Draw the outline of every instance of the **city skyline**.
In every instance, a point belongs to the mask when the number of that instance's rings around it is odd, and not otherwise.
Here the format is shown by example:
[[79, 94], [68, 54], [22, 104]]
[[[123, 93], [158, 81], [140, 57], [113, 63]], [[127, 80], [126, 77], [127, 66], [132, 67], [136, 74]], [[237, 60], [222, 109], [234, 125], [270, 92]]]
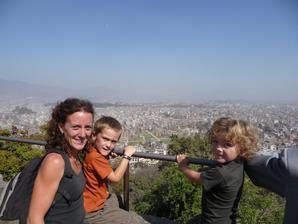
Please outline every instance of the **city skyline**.
[[297, 14], [298, 6], [295, 1], [288, 0], [281, 2], [268, 0], [243, 2], [230, 0], [226, 1], [154, 1], [139, 0], [122, 2], [108, 1], [42, 1], [31, 0], [27, 1], [0, 1], [0, 80], [21, 81], [31, 84], [72, 90], [71, 94], [76, 93], [80, 95], [86, 94], [95, 98], [102, 98], [106, 100], [115, 99], [126, 102], [150, 102], [197, 103], [203, 100], [291, 101], [297, 102], [298, 88], [298, 43]]

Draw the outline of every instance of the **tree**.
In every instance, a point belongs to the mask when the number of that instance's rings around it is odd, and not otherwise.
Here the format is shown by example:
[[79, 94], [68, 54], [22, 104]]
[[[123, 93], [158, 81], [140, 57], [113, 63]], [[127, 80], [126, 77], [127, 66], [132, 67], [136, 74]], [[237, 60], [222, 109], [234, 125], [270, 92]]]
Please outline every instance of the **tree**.
[[[43, 150], [39, 149], [40, 148], [35, 148], [29, 144], [23, 143], [19, 143], [7, 141], [1, 141], [0, 144], [0, 172], [3, 176], [3, 179], [7, 181], [8, 180], [18, 172], [26, 165], [28, 161], [36, 157], [43, 155]], [[0, 130], [0, 134], [8, 134], [5, 136], [9, 137], [10, 135], [11, 134], [6, 131], [8, 130]]]
[[143, 199], [136, 204], [135, 209], [138, 212], [142, 214], [149, 214], [161, 217], [166, 217], [177, 221], [180, 223], [185, 223], [184, 221], [189, 219], [196, 214], [200, 213], [200, 207], [201, 189], [190, 183], [186, 179], [184, 175], [179, 171], [175, 165], [171, 165], [164, 169], [162, 173], [154, 182], [144, 195]]
[[246, 176], [243, 190], [239, 208], [239, 219], [242, 221], [239, 223], [243, 224], [276, 223], [283, 223], [284, 209], [285, 201], [280, 197], [264, 189], [254, 186], [247, 176]]
[[170, 143], [168, 147], [169, 153], [170, 154], [175, 155], [179, 154], [184, 153], [188, 154], [189, 156], [210, 157], [211, 153], [210, 152], [210, 145], [207, 138], [203, 136], [197, 135], [195, 135], [191, 137], [179, 137], [176, 135], [172, 135], [170, 138]]

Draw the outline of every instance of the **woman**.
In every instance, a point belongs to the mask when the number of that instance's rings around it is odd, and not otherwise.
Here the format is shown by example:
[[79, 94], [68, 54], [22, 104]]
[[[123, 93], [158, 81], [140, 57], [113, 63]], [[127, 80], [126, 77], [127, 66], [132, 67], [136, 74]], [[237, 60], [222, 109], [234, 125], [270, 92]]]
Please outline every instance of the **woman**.
[[[91, 103], [88, 101], [75, 98], [69, 98], [55, 106], [51, 115], [51, 119], [48, 124], [47, 135], [47, 144], [46, 146], [47, 154], [40, 167], [35, 181], [27, 220], [28, 224], [55, 223], [76, 223], [80, 224], [84, 222], [83, 192], [85, 181], [82, 171], [79, 158], [79, 154], [85, 147], [91, 135], [94, 115], [94, 109]], [[71, 166], [72, 174], [70, 177], [65, 177], [65, 170], [69, 164]], [[66, 156], [64, 156], [60, 153], [50, 152], [53, 148], [64, 151]], [[68, 158], [65, 161], [64, 157]]]

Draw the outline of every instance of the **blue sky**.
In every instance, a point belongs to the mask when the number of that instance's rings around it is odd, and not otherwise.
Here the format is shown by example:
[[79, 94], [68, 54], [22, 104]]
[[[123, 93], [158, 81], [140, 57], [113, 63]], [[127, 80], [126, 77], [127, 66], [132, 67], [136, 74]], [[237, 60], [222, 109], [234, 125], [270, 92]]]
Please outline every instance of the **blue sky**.
[[[71, 1], [61, 0], [0, 0], [0, 78], [8, 80], [18, 80], [36, 84], [74, 88], [78, 89], [85, 88], [104, 90], [124, 100], [137, 102], [160, 101], [194, 103], [203, 100], [264, 100], [297, 101], [298, 91], [298, 1], [285, 0], [281, 1], [273, 0], [224, 0], [157, 0], [114, 1], [110, 0]], [[99, 94], [104, 95], [105, 93], [94, 91], [94, 95]]]

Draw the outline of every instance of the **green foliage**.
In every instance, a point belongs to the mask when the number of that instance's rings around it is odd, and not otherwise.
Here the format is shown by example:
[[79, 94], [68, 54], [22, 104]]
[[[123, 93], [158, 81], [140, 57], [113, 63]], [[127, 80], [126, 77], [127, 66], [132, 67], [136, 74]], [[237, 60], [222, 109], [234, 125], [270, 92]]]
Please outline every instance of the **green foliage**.
[[176, 135], [172, 135], [170, 138], [170, 143], [168, 148], [169, 152], [169, 154], [175, 155], [183, 153], [189, 154], [187, 155], [191, 156], [210, 157], [211, 153], [210, 149], [210, 145], [207, 138], [203, 136], [197, 135], [190, 137], [179, 137]]
[[145, 166], [143, 167], [138, 167], [134, 170], [134, 174], [130, 176], [130, 182], [129, 180], [130, 188], [130, 208], [135, 211], [135, 205], [138, 203], [139, 207], [143, 200], [144, 196], [147, 191], [153, 187], [153, 181], [159, 177], [160, 173], [157, 166]]
[[258, 224], [262, 223], [267, 224], [282, 223], [284, 212], [284, 200], [280, 197], [264, 189], [254, 186], [247, 176], [246, 176], [242, 196], [239, 208], [239, 219], [241, 224]]
[[[19, 143], [7, 141], [0, 141], [0, 172], [3, 176], [3, 178], [6, 182], [8, 180], [18, 172], [33, 158], [41, 156], [43, 154], [43, 150], [37, 148], [33, 148], [30, 144], [23, 143]], [[0, 130], [0, 134], [7, 133], [5, 130]], [[10, 133], [9, 135], [6, 136], [10, 136]]]
[[180, 223], [184, 223], [184, 221], [189, 219], [196, 214], [200, 213], [200, 207], [201, 189], [193, 185], [187, 181], [185, 177], [177, 168], [177, 166], [169, 166], [163, 170], [161, 175], [157, 178], [145, 194], [142, 201], [139, 202], [135, 207], [136, 211], [142, 214], [149, 214], [158, 216], [162, 217], [166, 217], [171, 219], [176, 220]]
[[[20, 171], [22, 167], [28, 163], [33, 158], [41, 156], [43, 153], [43, 151], [39, 149], [34, 149], [30, 148], [30, 145], [26, 146], [19, 143], [10, 143], [10, 147], [9, 150], [0, 150], [0, 172], [3, 176], [4, 180], [8, 180], [18, 172]], [[13, 150], [11, 150], [12, 148], [11, 147], [13, 146]]]
[[[4, 136], [7, 137], [11, 135], [11, 132], [7, 129], [0, 129], [0, 136]], [[0, 141], [0, 149], [4, 147], [4, 141]]]
[[11, 134], [10, 130], [6, 129], [1, 129], [0, 132], [0, 136], [10, 136]]
[[19, 171], [20, 163], [20, 159], [16, 157], [13, 153], [8, 151], [0, 150], [0, 172], [3, 176], [3, 178], [6, 182], [8, 180], [15, 174]]

